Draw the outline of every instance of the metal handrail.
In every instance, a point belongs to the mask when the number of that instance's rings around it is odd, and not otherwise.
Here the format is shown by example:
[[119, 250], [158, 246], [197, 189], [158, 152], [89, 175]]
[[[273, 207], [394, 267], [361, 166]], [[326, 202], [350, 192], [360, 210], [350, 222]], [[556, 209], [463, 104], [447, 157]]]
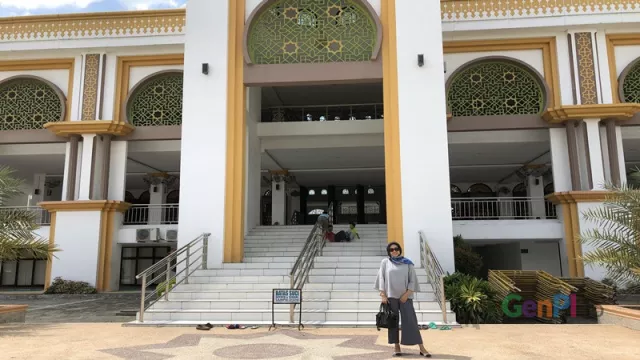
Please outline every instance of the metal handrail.
[[[206, 270], [208, 261], [207, 258], [209, 233], [204, 233], [186, 245], [168, 255], [157, 263], [151, 266], [136, 276], [136, 279], [142, 279], [139, 322], [144, 322], [144, 312], [163, 297], [167, 302], [169, 292], [178, 285], [182, 283], [189, 284], [189, 277], [197, 270], [202, 269]], [[156, 281], [164, 278], [164, 281], [155, 290], [146, 296], [147, 284], [152, 284]], [[184, 264], [184, 269], [177, 271], [179, 265]], [[178, 277], [184, 273], [186, 274], [177, 282]], [[202, 246], [195, 249], [191, 249], [202, 243]], [[175, 268], [175, 274], [171, 275]], [[178, 261], [179, 256], [183, 258]], [[148, 281], [148, 277], [153, 278]], [[157, 297], [153, 300], [154, 295]]]
[[[317, 220], [308, 236], [304, 246], [294, 264], [289, 274], [290, 276], [290, 288], [301, 290], [305, 284], [309, 273], [314, 263], [316, 256], [321, 255], [325, 245], [326, 245], [326, 236], [325, 229], [323, 229]], [[334, 221], [333, 216], [333, 202], [330, 203], [328, 212], [329, 216], [329, 224], [332, 225]], [[293, 324], [294, 319], [295, 303], [290, 306], [290, 320]]]
[[445, 274], [435, 254], [430, 247], [423, 231], [419, 231], [421, 251], [421, 262], [427, 274], [427, 277], [433, 288], [436, 296], [436, 299], [441, 308], [444, 324], [448, 324], [445, 293], [444, 280]]

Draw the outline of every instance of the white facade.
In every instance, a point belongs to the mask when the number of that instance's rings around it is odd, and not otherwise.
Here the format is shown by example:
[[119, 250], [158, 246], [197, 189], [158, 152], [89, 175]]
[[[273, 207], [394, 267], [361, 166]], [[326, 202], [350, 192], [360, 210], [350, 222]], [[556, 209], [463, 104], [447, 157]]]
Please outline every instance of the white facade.
[[[372, 34], [372, 57], [357, 62], [335, 54], [337, 60], [293, 61], [267, 54], [263, 63], [249, 63], [251, 39], [244, 40], [244, 28], [260, 20], [262, 1], [224, 2], [190, 0], [187, 10], [95, 15], [96, 21], [127, 18], [129, 29], [108, 29], [109, 25], [84, 24], [85, 32], [72, 35], [12, 33], [0, 18], [0, 92], [6, 80], [35, 78], [63, 95], [65, 128], [5, 124], [0, 130], [0, 165], [13, 166], [26, 181], [23, 195], [2, 206], [29, 206], [42, 213], [43, 232], [63, 250], [52, 263], [45, 283], [56, 277], [90, 282], [106, 292], [138, 283], [126, 283], [121, 274], [139, 273], [171, 249], [178, 248], [209, 232], [208, 264], [212, 268], [243, 260], [245, 236], [259, 225], [310, 225], [321, 210], [331, 210], [337, 224], [388, 224], [388, 241], [401, 241], [406, 255], [417, 263], [421, 257], [419, 231], [423, 231], [446, 272], [455, 272], [452, 236], [462, 235], [469, 244], [502, 253], [484, 256], [493, 266], [527, 270], [539, 269], [563, 276], [606, 277], [602, 269], [579, 269], [573, 250], [575, 233], [592, 227], [578, 213], [602, 203], [598, 193], [608, 181], [626, 182], [626, 172], [640, 162], [640, 121], [637, 115], [608, 124], [607, 112], [584, 112], [562, 120], [542, 120], [547, 110], [619, 104], [619, 84], [634, 74], [633, 65], [640, 57], [640, 13], [637, 7], [591, 10], [587, 8], [539, 11], [533, 8], [518, 16], [480, 1], [415, 2], [396, 0], [352, 0], [361, 16], [370, 16], [380, 32], [380, 45]], [[540, 112], [511, 112], [468, 100], [483, 92], [452, 93], [453, 85], [470, 67], [487, 63], [531, 77], [528, 91], [513, 91], [514, 107], [536, 102]], [[41, 17], [33, 27], [54, 25], [65, 31], [65, 22], [54, 17]], [[138, 229], [157, 230], [159, 240], [140, 241]], [[553, 205], [544, 198], [553, 193], [568, 193], [561, 204]], [[167, 241], [168, 230], [178, 230], [177, 243]], [[2, 273], [0, 285], [17, 285]], [[36, 209], [39, 202], [56, 216]], [[147, 255], [140, 248], [163, 248]], [[77, 20], [76, 15], [68, 15], [67, 24]], [[148, 94], [158, 89], [158, 100]], [[146, 31], [159, 22], [163, 27]], [[473, 5], [477, 16], [468, 16]], [[467, 109], [455, 103], [469, 102]], [[350, 46], [346, 37], [340, 46]], [[347, 121], [352, 116], [364, 121]]]

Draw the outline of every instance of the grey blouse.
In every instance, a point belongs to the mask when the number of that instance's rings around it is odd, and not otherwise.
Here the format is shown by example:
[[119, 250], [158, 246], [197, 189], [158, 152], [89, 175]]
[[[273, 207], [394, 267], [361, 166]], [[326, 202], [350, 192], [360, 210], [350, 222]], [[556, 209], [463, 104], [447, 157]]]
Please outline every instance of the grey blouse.
[[[381, 262], [375, 284], [375, 289], [384, 292], [388, 298], [400, 299], [407, 290], [411, 290], [418, 293], [420, 289], [415, 270], [413, 265], [393, 263], [390, 259], [386, 258]], [[413, 294], [408, 297], [413, 300]]]

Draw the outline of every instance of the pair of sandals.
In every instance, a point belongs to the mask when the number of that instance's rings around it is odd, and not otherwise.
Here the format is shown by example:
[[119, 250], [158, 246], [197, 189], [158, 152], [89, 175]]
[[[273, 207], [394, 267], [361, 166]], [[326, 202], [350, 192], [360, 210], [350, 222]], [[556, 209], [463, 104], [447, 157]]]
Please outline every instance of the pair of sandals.
[[[438, 326], [434, 323], [432, 322], [427, 325], [423, 325], [419, 326], [419, 329], [424, 330], [435, 329], [433, 330], [438, 329]], [[439, 328], [441, 330], [451, 330], [451, 327], [447, 325], [444, 325]]]
[[196, 328], [197, 330], [208, 331], [215, 326], [211, 325], [213, 324], [208, 323], [203, 325], [201, 324], [196, 326]]

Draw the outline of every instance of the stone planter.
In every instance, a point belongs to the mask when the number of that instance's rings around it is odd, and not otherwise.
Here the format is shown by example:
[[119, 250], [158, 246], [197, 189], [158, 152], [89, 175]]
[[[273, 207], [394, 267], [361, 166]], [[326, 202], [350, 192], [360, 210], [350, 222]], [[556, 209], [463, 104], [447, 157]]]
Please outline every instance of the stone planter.
[[640, 306], [629, 306], [607, 305], [602, 305], [602, 315], [598, 319], [598, 324], [609, 324], [622, 326], [636, 330], [640, 330]]
[[9, 323], [25, 323], [26, 317], [27, 305], [0, 305], [0, 324]]

